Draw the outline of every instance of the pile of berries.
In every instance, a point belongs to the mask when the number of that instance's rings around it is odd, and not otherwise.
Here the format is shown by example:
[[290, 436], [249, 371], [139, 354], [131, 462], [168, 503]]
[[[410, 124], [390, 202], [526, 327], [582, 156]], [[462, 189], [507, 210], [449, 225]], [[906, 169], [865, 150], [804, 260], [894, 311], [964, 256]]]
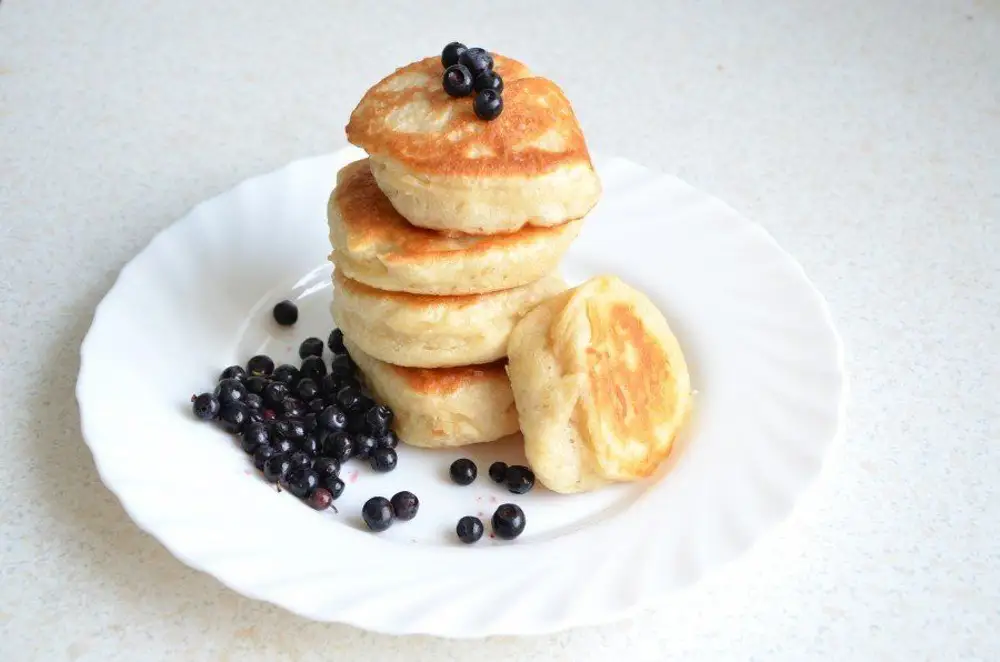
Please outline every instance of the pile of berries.
[[503, 107], [502, 91], [504, 86], [502, 78], [493, 71], [494, 63], [492, 56], [484, 49], [476, 47], [470, 48], [459, 42], [451, 42], [443, 49], [441, 57], [442, 64], [445, 68], [443, 79], [443, 86], [446, 93], [454, 97], [464, 97], [476, 92], [473, 107], [475, 114], [481, 119], [488, 121], [495, 119], [502, 113]]

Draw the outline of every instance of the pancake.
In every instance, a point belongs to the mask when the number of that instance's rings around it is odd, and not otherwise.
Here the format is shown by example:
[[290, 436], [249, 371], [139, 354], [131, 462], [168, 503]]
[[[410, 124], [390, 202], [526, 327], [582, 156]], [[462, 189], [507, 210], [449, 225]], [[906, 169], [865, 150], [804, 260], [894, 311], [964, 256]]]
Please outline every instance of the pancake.
[[566, 289], [565, 281], [552, 274], [523, 287], [480, 295], [436, 296], [383, 291], [351, 280], [338, 270], [333, 274], [336, 290], [332, 306], [333, 317], [338, 327], [366, 353], [380, 360], [402, 366], [435, 368], [487, 363], [506, 357], [508, 339], [515, 323], [529, 310], [548, 297]]
[[555, 492], [570, 493], [591, 490], [611, 482], [637, 480], [651, 475], [669, 454], [675, 438], [693, 407], [690, 380], [683, 354], [664, 317], [646, 297], [613, 276], [602, 276], [540, 304], [517, 324], [509, 341], [509, 373], [523, 433], [527, 458], [538, 479]]
[[364, 353], [349, 337], [345, 336], [345, 345], [364, 376], [365, 382], [376, 398], [394, 411], [396, 432], [404, 443], [425, 448], [445, 448], [492, 441], [514, 433], [518, 430], [517, 414], [503, 360], [483, 365], [433, 369], [400, 367], [383, 362]]
[[412, 224], [427, 228], [477, 234], [513, 232], [526, 225], [553, 226], [583, 217], [596, 204], [601, 190], [581, 129], [570, 104], [560, 88], [550, 80], [533, 75], [522, 63], [495, 54], [495, 71], [504, 78], [503, 113], [491, 122], [478, 119], [473, 110], [473, 97], [453, 98], [442, 87], [443, 67], [436, 56], [402, 67], [370, 89], [355, 109], [346, 128], [348, 140], [369, 153], [374, 177], [395, 208]]
[[338, 183], [329, 201], [330, 240], [334, 248], [331, 260], [349, 278], [382, 290], [441, 295], [484, 293], [526, 285], [552, 272], [581, 228], [582, 221], [575, 221], [551, 228], [527, 228], [512, 234], [488, 236], [448, 235], [413, 226], [400, 216], [379, 189], [369, 169], [367, 159], [346, 165], [338, 174]]

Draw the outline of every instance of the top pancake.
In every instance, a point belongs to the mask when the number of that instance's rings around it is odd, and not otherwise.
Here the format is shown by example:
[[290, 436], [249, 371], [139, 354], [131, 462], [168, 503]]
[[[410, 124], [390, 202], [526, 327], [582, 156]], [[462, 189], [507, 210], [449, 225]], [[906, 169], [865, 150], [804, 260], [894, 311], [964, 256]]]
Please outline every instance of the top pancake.
[[346, 128], [348, 140], [373, 155], [383, 156], [419, 173], [450, 176], [527, 176], [549, 172], [561, 165], [591, 162], [586, 143], [570, 104], [558, 86], [548, 79], [533, 76], [526, 66], [510, 58], [494, 55], [496, 73], [502, 76], [504, 111], [493, 121], [481, 121], [473, 111], [472, 97], [453, 98], [442, 87], [443, 67], [438, 57], [429, 57], [398, 69], [369, 90], [353, 112]]

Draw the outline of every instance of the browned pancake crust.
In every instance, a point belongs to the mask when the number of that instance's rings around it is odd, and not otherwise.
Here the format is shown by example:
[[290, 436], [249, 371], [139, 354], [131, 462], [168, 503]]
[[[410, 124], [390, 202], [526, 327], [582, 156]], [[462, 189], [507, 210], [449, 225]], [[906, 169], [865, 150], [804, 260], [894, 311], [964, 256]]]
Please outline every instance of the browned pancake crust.
[[448, 368], [411, 368], [393, 365], [391, 366], [409, 385], [413, 391], [425, 394], [444, 394], [451, 393], [473, 382], [502, 379], [507, 380], [505, 369], [507, 362], [505, 358], [492, 363], [472, 366], [464, 366]]

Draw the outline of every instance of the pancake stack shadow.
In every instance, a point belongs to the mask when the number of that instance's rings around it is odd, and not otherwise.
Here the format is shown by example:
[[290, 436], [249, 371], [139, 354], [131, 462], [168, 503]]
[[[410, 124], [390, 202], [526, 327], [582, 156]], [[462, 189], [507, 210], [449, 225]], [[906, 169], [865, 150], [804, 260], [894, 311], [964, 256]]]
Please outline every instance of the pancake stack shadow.
[[442, 65], [438, 58], [427, 58], [396, 71], [367, 92], [346, 126], [349, 140], [369, 152], [369, 158], [349, 164], [340, 171], [328, 207], [335, 291], [331, 313], [374, 396], [395, 410], [395, 430], [404, 443], [424, 447], [450, 447], [495, 440], [519, 431], [518, 414], [505, 368], [508, 340], [516, 321], [537, 305], [567, 288], [557, 272], [558, 263], [581, 229], [582, 218], [597, 201], [601, 189], [572, 109], [559, 88], [512, 59], [495, 56], [495, 69], [505, 79], [505, 108], [499, 119], [487, 122], [476, 117], [467, 100], [451, 98], [441, 88]]

